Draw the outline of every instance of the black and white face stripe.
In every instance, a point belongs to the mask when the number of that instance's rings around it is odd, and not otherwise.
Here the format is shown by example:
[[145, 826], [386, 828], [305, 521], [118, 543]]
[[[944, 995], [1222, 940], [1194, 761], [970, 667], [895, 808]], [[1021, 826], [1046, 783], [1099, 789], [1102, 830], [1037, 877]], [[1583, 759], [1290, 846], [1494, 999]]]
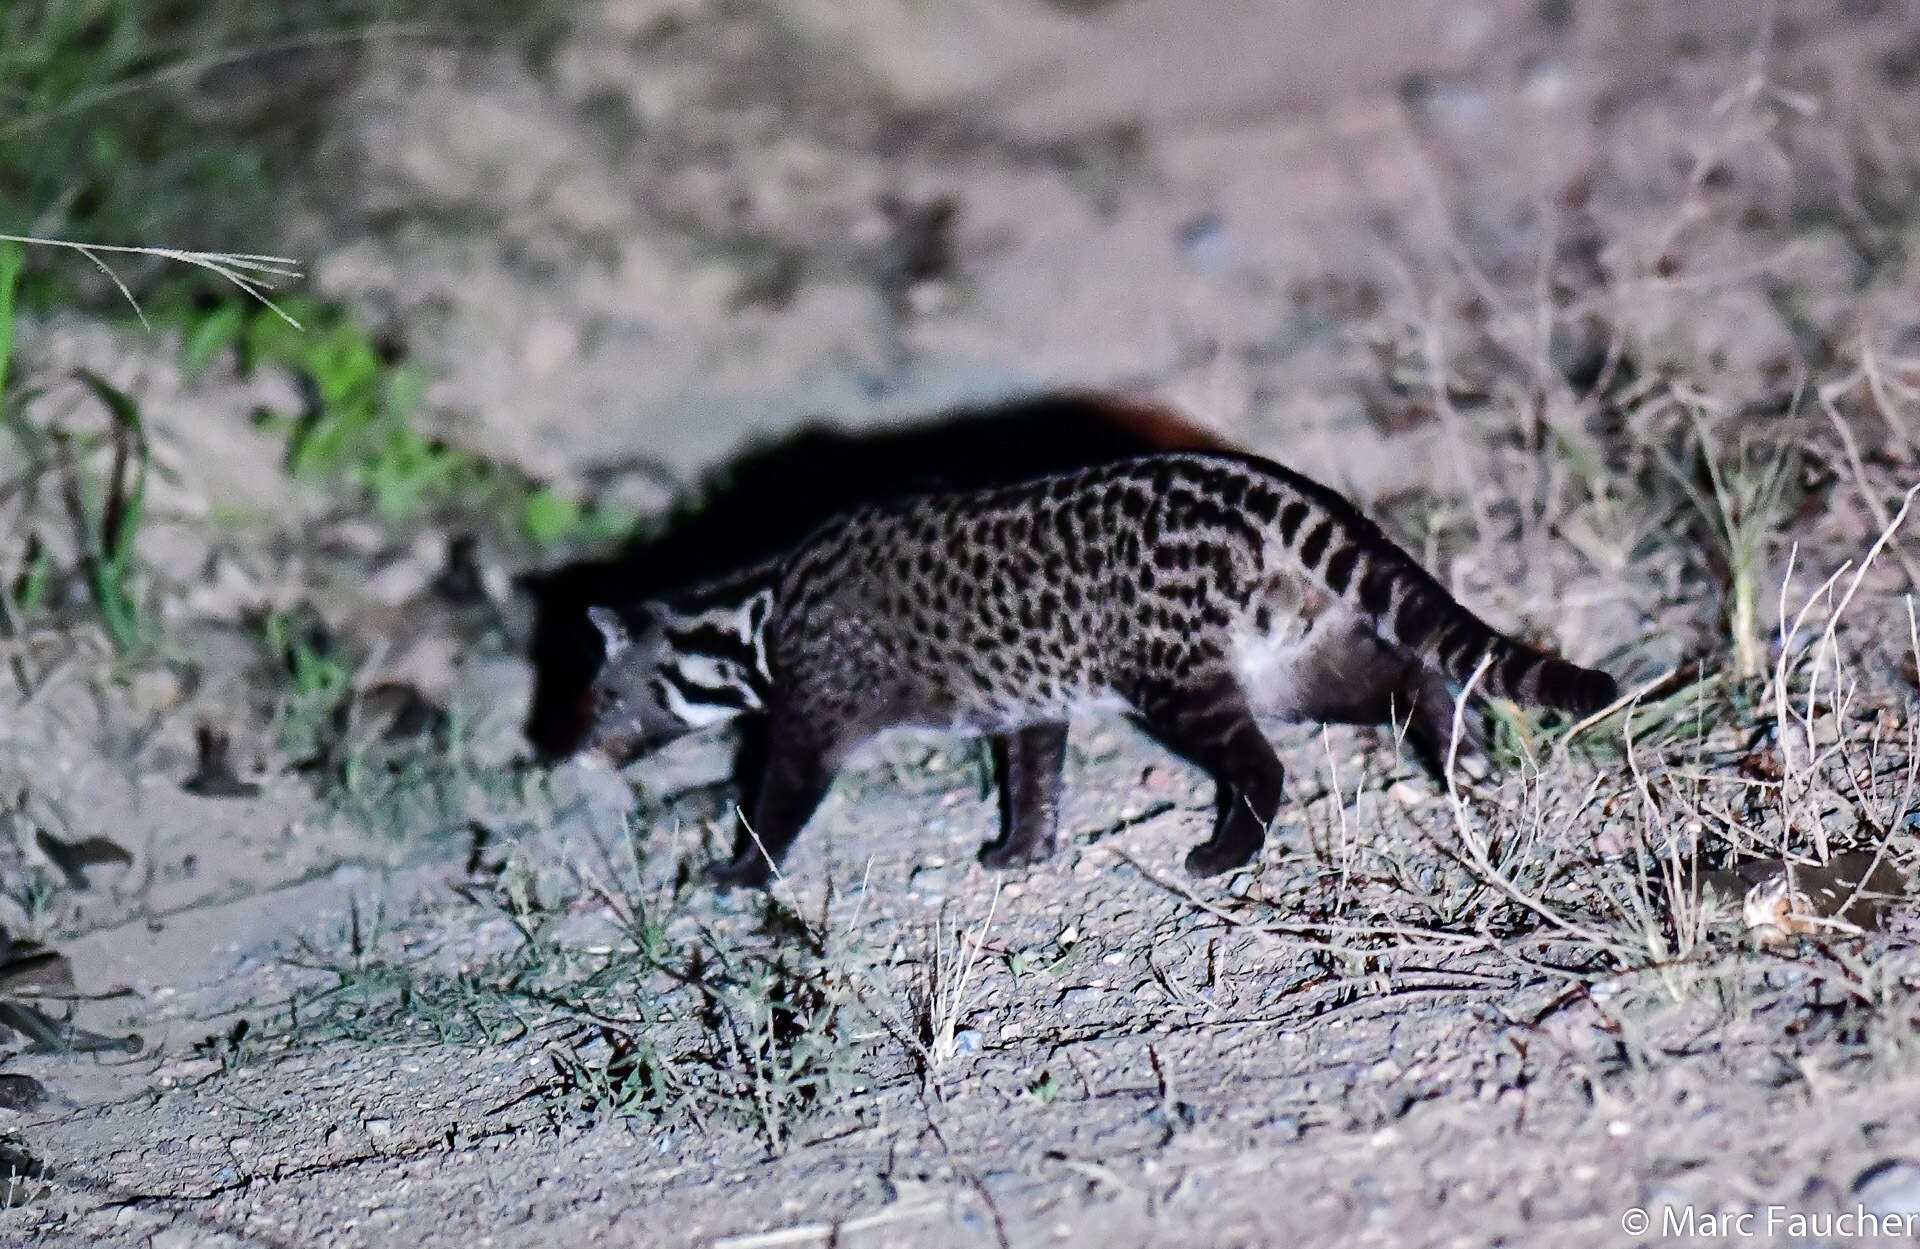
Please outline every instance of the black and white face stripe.
[[772, 605], [772, 587], [760, 584], [743, 598], [714, 603], [708, 589], [691, 612], [678, 605], [668, 605], [659, 616], [665, 650], [652, 689], [660, 704], [691, 728], [704, 727], [745, 711], [761, 710], [770, 681], [763, 630]]
[[761, 705], [745, 686], [729, 684], [705, 685], [686, 677], [675, 663], [663, 664], [649, 688], [657, 704], [690, 731], [725, 721], [745, 710], [756, 710]]

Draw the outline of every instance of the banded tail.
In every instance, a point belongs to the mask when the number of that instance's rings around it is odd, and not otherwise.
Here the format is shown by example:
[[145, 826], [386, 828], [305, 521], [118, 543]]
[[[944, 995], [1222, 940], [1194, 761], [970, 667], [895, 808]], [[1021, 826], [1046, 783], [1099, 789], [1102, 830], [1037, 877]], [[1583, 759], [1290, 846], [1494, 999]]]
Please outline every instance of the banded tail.
[[1467, 609], [1342, 495], [1290, 472], [1285, 478], [1293, 496], [1279, 504], [1273, 530], [1310, 579], [1365, 618], [1378, 635], [1421, 658], [1464, 686], [1485, 657], [1491, 660], [1477, 689], [1524, 704], [1589, 715], [1611, 704], [1619, 695], [1613, 676], [1554, 657], [1500, 633]]

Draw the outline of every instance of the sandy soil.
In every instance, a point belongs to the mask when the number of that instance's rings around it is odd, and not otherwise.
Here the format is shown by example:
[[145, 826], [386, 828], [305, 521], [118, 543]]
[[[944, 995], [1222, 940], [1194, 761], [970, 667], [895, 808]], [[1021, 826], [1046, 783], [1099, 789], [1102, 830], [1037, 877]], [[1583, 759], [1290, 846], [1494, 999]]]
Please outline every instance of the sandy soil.
[[[15, 684], [0, 686], [0, 926], [64, 958], [61, 976], [16, 944], [0, 963], [0, 1079], [3, 1145], [17, 1171], [0, 1239], [44, 1245], [675, 1245], [1594, 1244], [1795, 1241], [1794, 1214], [1920, 1210], [1920, 963], [1904, 898], [1871, 932], [1765, 951], [1700, 881], [1707, 840], [1760, 860], [1829, 836], [1913, 865], [1911, 542], [1881, 549], [1848, 605], [1816, 607], [1851, 696], [1823, 695], [1798, 739], [1756, 681], [1731, 677], [1724, 603], [1731, 565], [1678, 482], [1712, 490], [1688, 449], [1797, 448], [1788, 487], [1730, 510], [1758, 518], [1761, 640], [1845, 562], [1857, 568], [1913, 480], [1920, 300], [1905, 258], [1920, 241], [1920, 9], [1907, 2], [1781, 3], [1763, 31], [1750, 4], [1395, 0], [1356, 14], [1249, 0], [601, 0], [544, 57], [403, 42], [376, 50], [328, 116], [309, 203], [283, 226], [322, 291], [395, 328], [431, 375], [430, 420], [458, 444], [649, 513], [743, 447], [824, 414], [852, 428], [1069, 385], [1154, 396], [1215, 433], [1347, 489], [1488, 616], [1640, 685], [1704, 664], [1633, 754], [1618, 723], [1448, 795], [1374, 732], [1287, 730], [1290, 808], [1257, 870], [1195, 887], [1176, 868], [1210, 817], [1205, 783], [1118, 722], [1076, 724], [1060, 860], [1003, 880], [973, 862], [995, 818], [969, 745], [890, 737], [857, 759], [796, 851], [774, 905], [712, 897], [687, 878], [723, 841], [727, 743], [689, 740], [617, 780], [525, 765], [528, 603], [508, 583], [533, 557], [485, 543], [480, 602], [444, 592], [445, 531], [389, 523], [280, 473], [280, 443], [244, 418], [287, 380], [179, 370], [172, 345], [79, 321], [31, 326], [23, 350], [47, 374], [88, 362], [140, 396], [165, 475], [142, 547], [168, 641], [129, 669], [82, 623], [7, 640]], [[356, 808], [319, 794], [275, 730], [284, 677], [258, 639], [264, 610], [311, 612], [354, 658], [356, 691], [399, 683], [465, 716], [457, 756]], [[955, 201], [951, 263], [923, 273], [884, 198]], [[253, 797], [185, 793], [203, 724], [223, 725]], [[123, 850], [73, 879], [39, 834]], [[1804, 635], [1782, 661], [1805, 681]]]

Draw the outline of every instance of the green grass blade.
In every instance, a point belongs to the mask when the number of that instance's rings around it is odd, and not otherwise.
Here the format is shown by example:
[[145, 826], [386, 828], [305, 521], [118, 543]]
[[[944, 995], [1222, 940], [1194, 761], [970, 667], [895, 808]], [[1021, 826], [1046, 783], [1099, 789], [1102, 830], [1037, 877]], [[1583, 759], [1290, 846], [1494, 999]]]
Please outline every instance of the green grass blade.
[[76, 375], [107, 408], [118, 426], [139, 443], [144, 443], [144, 428], [137, 401], [90, 369], [82, 368], [76, 371]]
[[7, 421], [6, 387], [13, 342], [15, 292], [24, 259], [24, 248], [14, 243], [0, 244], [0, 423]]
[[133, 398], [91, 370], [80, 369], [76, 375], [109, 411], [114, 421], [118, 444], [111, 477], [104, 485], [97, 512], [83, 517], [90, 548], [86, 568], [87, 580], [104, 623], [117, 648], [123, 653], [138, 648], [146, 636], [145, 623], [131, 587], [136, 565], [136, 538], [143, 519], [150, 455], [139, 406]]

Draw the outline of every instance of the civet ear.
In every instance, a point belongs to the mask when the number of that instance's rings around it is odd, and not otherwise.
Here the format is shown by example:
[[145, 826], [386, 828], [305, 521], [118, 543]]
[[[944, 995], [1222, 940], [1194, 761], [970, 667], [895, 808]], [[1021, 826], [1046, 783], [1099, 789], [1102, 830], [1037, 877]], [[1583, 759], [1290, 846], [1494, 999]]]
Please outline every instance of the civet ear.
[[632, 636], [621, 617], [611, 608], [596, 605], [588, 608], [588, 618], [601, 634], [605, 645], [605, 659], [610, 662], [623, 653], [632, 644]]

